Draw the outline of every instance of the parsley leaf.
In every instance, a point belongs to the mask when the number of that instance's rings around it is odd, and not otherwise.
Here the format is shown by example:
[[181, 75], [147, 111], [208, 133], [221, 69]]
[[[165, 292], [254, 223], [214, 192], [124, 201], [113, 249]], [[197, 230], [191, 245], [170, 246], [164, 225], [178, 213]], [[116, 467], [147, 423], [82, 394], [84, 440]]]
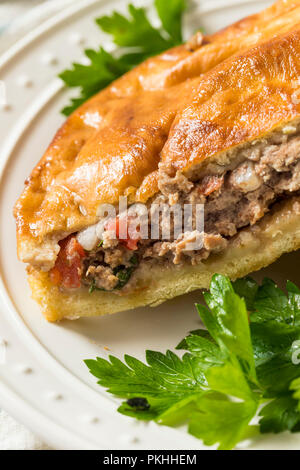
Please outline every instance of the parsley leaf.
[[101, 47], [97, 52], [89, 49], [85, 51], [85, 55], [89, 58], [90, 62], [89, 65], [84, 65], [77, 63], [73, 64], [72, 69], [62, 72], [59, 76], [65, 83], [69, 87], [79, 87], [81, 90], [81, 96], [72, 100], [71, 104], [62, 110], [63, 114], [68, 115], [89, 98], [108, 85], [113, 81], [128, 71], [132, 67], [123, 59], [123, 60], [115, 58]]
[[155, 0], [155, 6], [157, 10], [159, 16], [162, 22], [162, 24], [165, 30], [173, 40], [174, 44], [179, 44], [183, 42], [182, 33], [182, 15], [186, 7], [186, 0], [174, 0], [170, 2], [166, 2], [165, 0]]
[[169, 39], [165, 39], [160, 30], [155, 28], [152, 25], [147, 17], [146, 12], [144, 8], [137, 8], [130, 4], [128, 7], [129, 15], [129, 19], [116, 12], [115, 12], [110, 16], [106, 16], [96, 19], [96, 22], [103, 31], [113, 36], [113, 39], [115, 44], [124, 48], [139, 48], [146, 55], [152, 55], [161, 52], [173, 44]]
[[[118, 408], [120, 413], [142, 420], [153, 420], [160, 424], [171, 426], [187, 423], [189, 433], [202, 440], [207, 445], [218, 445], [219, 449], [233, 449], [241, 440], [268, 432], [278, 433], [283, 431], [300, 432], [300, 290], [293, 283], [287, 282], [286, 294], [270, 280], [264, 280], [261, 286], [248, 277], [232, 284], [226, 276], [214, 275], [209, 292], [204, 295], [207, 306], [201, 305], [196, 306], [201, 319], [207, 330], [201, 329], [192, 332], [176, 347], [186, 351], [182, 358], [170, 351], [165, 354], [158, 352], [146, 351], [146, 364], [125, 355], [125, 363], [113, 357], [108, 360], [85, 361], [91, 371], [99, 380], [99, 384], [107, 388], [110, 393], [127, 400]], [[253, 426], [252, 421], [256, 416], [260, 426]], [[249, 319], [248, 312], [252, 312]]]
[[228, 398], [223, 395], [217, 396], [207, 396], [200, 400], [197, 411], [193, 414], [188, 428], [190, 433], [196, 437], [203, 440], [205, 445], [210, 446], [219, 443], [219, 450], [233, 449], [238, 442], [245, 439], [249, 433], [249, 423], [256, 412], [256, 404], [252, 402], [243, 402], [239, 403], [233, 402]]
[[208, 369], [212, 366], [219, 365], [223, 365], [225, 360], [226, 356], [220, 349], [218, 345], [212, 339], [209, 334], [206, 330], [198, 330], [193, 332], [187, 337], [178, 345], [176, 349], [184, 349], [189, 351], [196, 356], [204, 371]]
[[260, 383], [263, 387], [265, 391], [264, 396], [271, 397], [283, 393], [289, 390], [290, 383], [299, 376], [299, 366], [293, 363], [294, 343], [300, 340], [300, 329], [285, 325], [280, 325], [275, 322], [266, 324], [251, 324], [252, 338], [256, 363], [257, 375]]
[[104, 16], [96, 19], [96, 24], [105, 32], [112, 36], [113, 41], [117, 47], [111, 54], [101, 47], [97, 50], [85, 49], [85, 55], [91, 62], [87, 65], [73, 63], [71, 68], [60, 73], [59, 77], [64, 81], [65, 85], [71, 88], [80, 88], [80, 97], [72, 99], [70, 104], [63, 109], [62, 113], [68, 116], [88, 99], [140, 63], [152, 56], [159, 54], [168, 49], [182, 43], [182, 18], [187, 3], [183, 0], [155, 0], [155, 7], [162, 24], [157, 28], [152, 25], [144, 8], [138, 8], [130, 4], [128, 6], [128, 17], [116, 12], [109, 16]]
[[253, 311], [254, 309], [254, 301], [259, 287], [257, 283], [251, 278], [249, 277], [245, 277], [247, 278], [240, 279], [236, 281], [233, 283], [233, 287], [236, 293], [245, 300], [248, 311]]
[[300, 412], [298, 406], [298, 401], [291, 396], [285, 396], [276, 399], [262, 409], [259, 415], [263, 418], [260, 421], [260, 428], [262, 433], [269, 433], [271, 432], [277, 434], [285, 431], [298, 432], [300, 429]]
[[[215, 275], [212, 281], [209, 293], [204, 294], [204, 298], [212, 313], [208, 315], [214, 318], [215, 325], [214, 328], [215, 332], [212, 336], [216, 335], [216, 340], [222, 349], [226, 347], [228, 351], [235, 354], [239, 361], [251, 380], [256, 381], [255, 365], [247, 311], [245, 301], [236, 294], [231, 283], [227, 277], [220, 275]], [[211, 320], [207, 324], [208, 312], [198, 305], [197, 308], [203, 321], [209, 332], [211, 332], [210, 328]]]
[[255, 300], [254, 305], [255, 310], [251, 318], [252, 322], [261, 323], [272, 320], [277, 322], [290, 324], [295, 322], [294, 311], [289, 299], [279, 287], [270, 279], [265, 279], [261, 287], [258, 289]]
[[202, 393], [201, 385], [205, 384], [205, 379], [202, 370], [198, 367], [197, 360], [187, 353], [180, 359], [169, 350], [165, 355], [159, 352], [147, 351], [146, 358], [148, 366], [131, 356], [125, 356], [125, 363], [110, 355], [109, 361], [100, 358], [85, 361], [91, 373], [99, 379], [98, 383], [108, 389], [108, 392], [122, 398], [131, 399], [144, 398], [151, 407], [142, 410], [130, 405], [129, 401], [123, 404], [119, 411], [127, 415], [140, 419], [158, 419], [163, 420], [165, 413], [179, 404], [183, 406], [196, 396]]

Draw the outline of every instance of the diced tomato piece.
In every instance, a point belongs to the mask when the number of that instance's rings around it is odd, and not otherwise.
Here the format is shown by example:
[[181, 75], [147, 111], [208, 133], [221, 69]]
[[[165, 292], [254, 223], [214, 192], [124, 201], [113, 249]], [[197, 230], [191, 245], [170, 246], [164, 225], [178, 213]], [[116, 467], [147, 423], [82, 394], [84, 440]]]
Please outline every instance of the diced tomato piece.
[[[120, 244], [124, 246], [129, 250], [133, 251], [138, 249], [138, 243], [140, 239], [141, 238], [134, 239], [130, 238], [129, 231], [128, 233], [129, 227], [127, 223], [127, 229], [126, 231], [126, 225], [125, 227], [126, 221], [125, 217], [119, 218], [121, 217], [117, 217], [116, 219], [108, 221], [108, 222], [105, 227], [106, 230], [111, 231], [116, 231], [116, 236], [120, 243]], [[125, 230], [127, 234], [127, 238], [122, 238], [121, 240], [120, 236], [124, 236], [124, 235]], [[122, 224], [124, 224], [123, 228]]]
[[[129, 239], [125, 241], [121, 240], [122, 241], [120, 242], [126, 246], [126, 248], [132, 251], [134, 251], [138, 249], [138, 241], [140, 240], [134, 239]], [[123, 243], [121, 242], [125, 242], [126, 243]]]
[[224, 177], [210, 176], [206, 176], [208, 177], [204, 177], [198, 189], [199, 193], [202, 195], [207, 196], [220, 189], [223, 185], [224, 181]]
[[79, 288], [81, 284], [80, 274], [81, 264], [82, 259], [85, 257], [85, 252], [82, 246], [80, 245], [75, 236], [71, 235], [59, 243], [61, 248], [57, 259], [54, 268], [50, 272], [50, 278], [52, 283], [56, 285], [61, 285], [66, 288]]

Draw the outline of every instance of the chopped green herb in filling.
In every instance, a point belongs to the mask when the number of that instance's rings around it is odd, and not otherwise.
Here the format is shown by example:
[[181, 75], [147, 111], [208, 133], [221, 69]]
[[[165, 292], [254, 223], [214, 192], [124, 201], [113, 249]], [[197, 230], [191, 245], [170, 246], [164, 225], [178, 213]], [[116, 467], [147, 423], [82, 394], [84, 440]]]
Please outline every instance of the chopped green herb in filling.
[[113, 292], [114, 291], [123, 289], [130, 280], [139, 263], [138, 255], [133, 255], [129, 261], [130, 266], [121, 265], [117, 267], [112, 270], [113, 276], [117, 277], [116, 278], [116, 283], [112, 289], [106, 289], [102, 287], [97, 287], [97, 282], [95, 278], [92, 279], [89, 291], [91, 294], [95, 291]]

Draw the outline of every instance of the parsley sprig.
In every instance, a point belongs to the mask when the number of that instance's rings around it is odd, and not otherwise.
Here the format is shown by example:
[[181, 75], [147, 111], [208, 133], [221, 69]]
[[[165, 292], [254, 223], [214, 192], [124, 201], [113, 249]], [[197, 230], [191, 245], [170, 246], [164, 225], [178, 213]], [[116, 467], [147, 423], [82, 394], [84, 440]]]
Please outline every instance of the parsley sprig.
[[[273, 281], [267, 279], [260, 285], [250, 278], [240, 280], [232, 284], [226, 276], [214, 275], [209, 292], [204, 295], [207, 306], [197, 304], [197, 309], [205, 328], [191, 332], [176, 348], [185, 352], [182, 357], [170, 351], [165, 354], [152, 351], [146, 351], [146, 364], [130, 356], [125, 356], [124, 362], [112, 356], [107, 360], [100, 358], [85, 361], [91, 373], [98, 379], [98, 383], [114, 395], [125, 400], [119, 409], [120, 413], [141, 420], [153, 420], [160, 424], [174, 426], [187, 423], [189, 433], [202, 440], [207, 445], [218, 445], [219, 449], [232, 449], [241, 441], [259, 433], [300, 432], [300, 360], [294, 360], [300, 358], [300, 290], [289, 281], [286, 287], [287, 294], [278, 288]], [[258, 425], [252, 424], [255, 417], [260, 421]]]
[[68, 87], [75, 87], [80, 89], [80, 96], [71, 100], [70, 104], [63, 109], [62, 113], [67, 116], [88, 99], [140, 63], [152, 56], [159, 54], [168, 49], [182, 43], [182, 20], [186, 5], [186, 0], [155, 0], [154, 5], [162, 25], [157, 28], [152, 25], [144, 8], [138, 8], [129, 4], [127, 17], [116, 12], [109, 16], [104, 16], [96, 19], [96, 24], [105, 32], [112, 36], [113, 41], [117, 47], [112, 53], [107, 51], [102, 47], [97, 50], [86, 49], [85, 54], [91, 63], [87, 65], [73, 63], [72, 68], [63, 72], [59, 75]]

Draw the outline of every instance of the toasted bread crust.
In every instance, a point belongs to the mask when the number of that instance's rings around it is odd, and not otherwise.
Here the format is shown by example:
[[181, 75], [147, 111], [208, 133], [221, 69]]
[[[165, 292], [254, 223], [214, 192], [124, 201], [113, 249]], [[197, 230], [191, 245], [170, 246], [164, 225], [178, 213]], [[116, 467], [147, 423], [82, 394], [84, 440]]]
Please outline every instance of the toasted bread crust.
[[239, 154], [240, 150], [254, 141], [265, 139], [292, 123], [299, 124], [300, 110], [299, 95], [295, 95], [300, 74], [300, 0], [282, 0], [260, 14], [251, 16], [220, 32], [204, 38], [203, 43], [194, 46], [193, 41], [147, 61], [94, 97], [73, 113], [58, 132], [45, 154], [27, 180], [25, 189], [15, 207], [19, 259], [30, 264], [28, 271], [33, 297], [41, 306], [47, 320], [54, 321], [110, 314], [146, 305], [155, 306], [169, 299], [196, 289], [208, 288], [212, 276], [216, 271], [235, 279], [270, 264], [283, 254], [300, 248], [300, 197], [295, 197], [278, 204], [254, 226], [243, 229], [229, 241], [227, 248], [203, 261], [197, 266], [149, 263], [148, 269], [136, 268], [137, 284], [133, 292], [118, 295], [96, 291], [91, 295], [86, 287], [68, 291], [52, 285], [48, 272], [54, 264], [59, 250], [58, 242], [66, 236], [96, 223], [98, 206], [105, 203], [117, 204], [120, 196], [128, 196], [130, 202], [147, 202], [160, 191], [162, 179], [185, 175], [193, 180], [219, 168], [224, 171]]

